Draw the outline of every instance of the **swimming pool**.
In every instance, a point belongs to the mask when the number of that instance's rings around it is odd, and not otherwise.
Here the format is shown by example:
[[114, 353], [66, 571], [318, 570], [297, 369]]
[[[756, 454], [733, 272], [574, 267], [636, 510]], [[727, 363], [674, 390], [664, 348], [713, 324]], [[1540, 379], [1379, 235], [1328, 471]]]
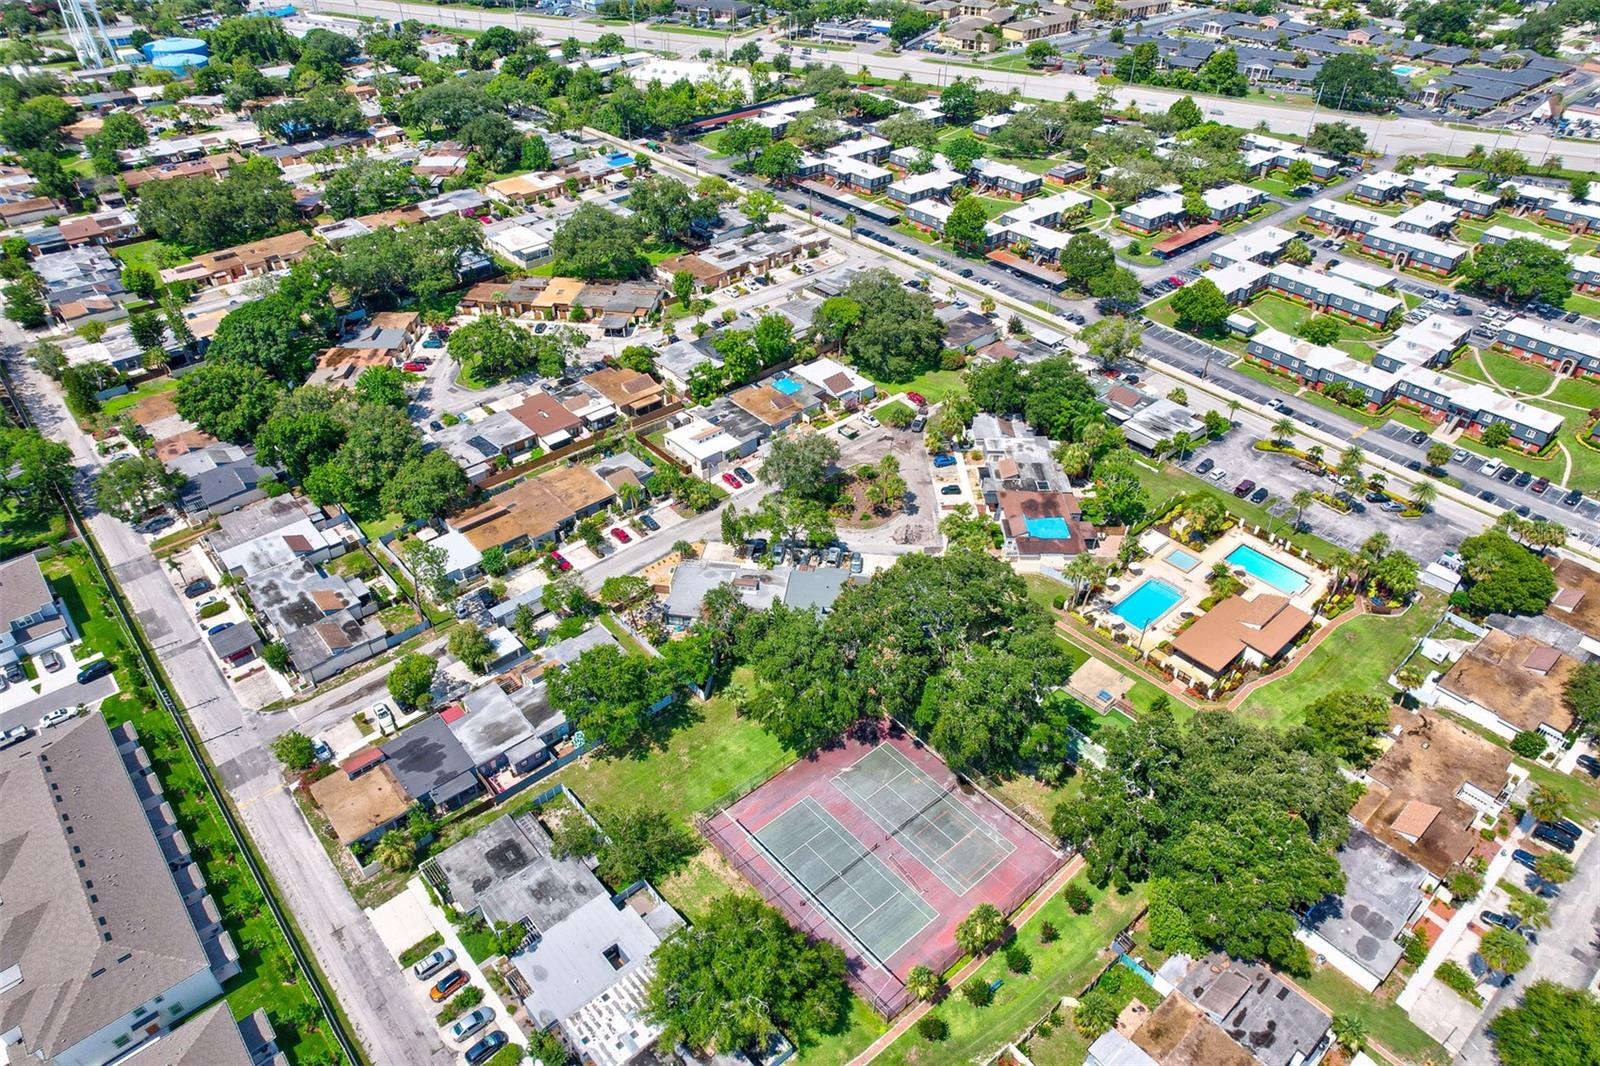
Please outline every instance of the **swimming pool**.
[[1130, 624], [1142, 630], [1167, 613], [1183, 599], [1183, 593], [1177, 588], [1158, 579], [1148, 579], [1112, 608], [1112, 612]]
[[1199, 562], [1199, 558], [1180, 548], [1172, 551], [1165, 557], [1166, 561], [1184, 573], [1192, 571]]
[[1394, 74], [1401, 77], [1410, 77], [1421, 72], [1426, 68], [1408, 65], [1397, 65], [1391, 68]]
[[1227, 563], [1245, 570], [1249, 574], [1263, 581], [1285, 595], [1294, 595], [1305, 589], [1310, 582], [1304, 575], [1247, 545], [1241, 545], [1225, 558]]
[[1040, 517], [1024, 517], [1024, 523], [1029, 536], [1038, 539], [1070, 539], [1071, 535], [1070, 527], [1066, 519], [1056, 516], [1044, 516]]
[[772, 387], [784, 395], [793, 395], [799, 392], [803, 387], [800, 383], [789, 377], [781, 377], [772, 380]]

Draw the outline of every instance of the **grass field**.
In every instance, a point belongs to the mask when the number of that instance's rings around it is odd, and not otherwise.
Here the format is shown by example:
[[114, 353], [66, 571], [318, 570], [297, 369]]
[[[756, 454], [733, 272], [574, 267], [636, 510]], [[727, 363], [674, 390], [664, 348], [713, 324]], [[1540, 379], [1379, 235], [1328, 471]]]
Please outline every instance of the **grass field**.
[[23, 515], [18, 511], [15, 500], [0, 500], [0, 559], [9, 559], [64, 540], [67, 535], [67, 524], [65, 516], [58, 508], [45, 515]]
[[1330, 967], [1322, 967], [1305, 979], [1295, 979], [1297, 983], [1336, 1015], [1353, 1015], [1364, 1021], [1372, 1038], [1395, 1054], [1414, 1062], [1430, 1061], [1442, 1064], [1450, 1059], [1444, 1048], [1411, 1022], [1405, 1011], [1390, 1001], [1366, 992]]
[[[974, 979], [1000, 983], [990, 1006], [978, 1009], [958, 994], [948, 994], [936, 1011], [949, 1024], [949, 1038], [933, 1046], [911, 1029], [874, 1061], [889, 1066], [936, 1063], [984, 1062], [1039, 1017], [1043, 1016], [1063, 995], [1077, 995], [1105, 965], [1100, 954], [1114, 934], [1131, 922], [1144, 904], [1141, 890], [1122, 896], [1104, 894], [1078, 878], [1096, 901], [1088, 915], [1073, 914], [1059, 894], [1018, 931], [1017, 940], [1033, 957], [1029, 975], [1009, 974], [1002, 956], [987, 959]], [[1061, 936], [1051, 944], [1040, 944], [1038, 930], [1045, 920], [1055, 925]]]
[[156, 239], [150, 239], [125, 245], [112, 249], [112, 255], [126, 265], [141, 265], [156, 273], [167, 266], [187, 261], [190, 257], [178, 247]]
[[143, 399], [175, 390], [179, 380], [170, 376], [164, 376], [145, 383], [125, 394], [109, 399], [102, 404], [102, 411], [108, 416], [113, 417], [135, 406]]
[[[1482, 351], [1479, 356], [1485, 369], [1497, 385], [1504, 389], [1525, 395], [1537, 395], [1550, 387], [1556, 376], [1544, 367], [1493, 351]], [[1458, 367], [1464, 365], [1469, 373], [1473, 368], [1474, 360], [1469, 356], [1458, 361]]]
[[917, 392], [931, 404], [935, 404], [952, 395], [966, 395], [966, 386], [960, 371], [933, 370], [925, 372], [905, 382], [891, 382], [866, 375], [883, 394], [889, 395], [908, 392]]
[[1388, 697], [1392, 692], [1386, 680], [1415, 642], [1439, 616], [1444, 598], [1436, 591], [1424, 588], [1419, 598], [1405, 613], [1395, 616], [1364, 615], [1344, 622], [1337, 632], [1304, 657], [1286, 676], [1262, 686], [1250, 695], [1237, 713], [1284, 728], [1302, 723], [1306, 705], [1330, 691], [1347, 688]]

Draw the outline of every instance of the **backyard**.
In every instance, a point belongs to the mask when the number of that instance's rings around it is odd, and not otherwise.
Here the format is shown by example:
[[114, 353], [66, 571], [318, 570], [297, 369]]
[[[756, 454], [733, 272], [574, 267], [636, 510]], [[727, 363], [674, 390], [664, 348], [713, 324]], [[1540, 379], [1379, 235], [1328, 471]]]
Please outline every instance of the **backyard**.
[[1293, 979], [1296, 983], [1335, 1015], [1352, 1015], [1364, 1021], [1372, 1038], [1394, 1054], [1410, 1061], [1443, 1063], [1450, 1059], [1445, 1049], [1414, 1024], [1405, 1011], [1390, 1000], [1364, 991], [1331, 967], [1325, 966], [1315, 970], [1310, 977]]

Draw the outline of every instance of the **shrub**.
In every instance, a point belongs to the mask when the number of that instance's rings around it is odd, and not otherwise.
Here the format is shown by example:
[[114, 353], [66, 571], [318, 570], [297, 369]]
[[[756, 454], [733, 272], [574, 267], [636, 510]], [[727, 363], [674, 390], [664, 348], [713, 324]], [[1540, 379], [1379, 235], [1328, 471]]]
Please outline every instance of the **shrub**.
[[1448, 889], [1457, 902], [1473, 899], [1483, 890], [1483, 879], [1479, 874], [1469, 870], [1461, 870], [1453, 874], [1448, 881]]
[[938, 1042], [944, 1040], [948, 1035], [949, 1030], [948, 1023], [939, 1015], [932, 1013], [927, 1013], [917, 1023], [918, 1034], [930, 1042]]
[[403, 967], [410, 967], [435, 950], [443, 946], [444, 941], [442, 935], [436, 932], [404, 950], [398, 957], [399, 964]]
[[1413, 966], [1420, 965], [1425, 959], [1428, 953], [1428, 943], [1425, 937], [1415, 934], [1403, 934], [1401, 941], [1404, 959]]
[[478, 985], [470, 985], [457, 994], [436, 1016], [436, 1024], [442, 1027], [481, 1003], [484, 996], [483, 990]]
[[1080, 915], [1088, 913], [1093, 908], [1093, 899], [1086, 889], [1080, 884], [1075, 881], [1068, 884], [1063, 894], [1064, 899], [1073, 912]]
[[1436, 975], [1442, 983], [1476, 1006], [1481, 1005], [1483, 1001], [1476, 989], [1475, 984], [1471, 976], [1460, 964], [1453, 960], [1448, 960], [1439, 966]]
[[280, 674], [287, 673], [291, 665], [290, 652], [283, 643], [275, 641], [266, 645], [262, 650], [262, 658], [269, 667]]
[[1511, 742], [1510, 747], [1515, 753], [1529, 759], [1536, 759], [1546, 751], [1548, 744], [1546, 737], [1537, 731], [1527, 731], [1519, 733]]
[[1032, 967], [1032, 959], [1028, 951], [1019, 944], [1013, 944], [1005, 950], [1005, 958], [1007, 969], [1011, 972], [1017, 974], [1026, 974], [1030, 972]]
[[228, 610], [230, 605], [227, 601], [220, 600], [207, 605], [199, 610], [198, 614], [198, 618], [202, 620], [208, 619], [224, 613]]
[[961, 991], [963, 996], [975, 1007], [981, 1008], [989, 1005], [993, 1001], [994, 993], [990, 983], [982, 977], [975, 976], [967, 981], [962, 987]]
[[1059, 939], [1059, 932], [1054, 924], [1048, 921], [1044, 921], [1041, 926], [1039, 936], [1041, 944], [1049, 944]]

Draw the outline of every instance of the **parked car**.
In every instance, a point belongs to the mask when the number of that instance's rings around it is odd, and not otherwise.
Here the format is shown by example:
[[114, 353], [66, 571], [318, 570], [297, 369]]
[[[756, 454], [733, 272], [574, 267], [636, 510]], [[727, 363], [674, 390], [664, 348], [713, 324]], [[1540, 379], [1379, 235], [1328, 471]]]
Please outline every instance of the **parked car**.
[[1530, 870], [1534, 869], [1537, 860], [1537, 856], [1530, 852], [1523, 849], [1514, 849], [1512, 856], [1512, 860]]
[[649, 532], [656, 532], [661, 528], [659, 522], [651, 515], [647, 513], [643, 513], [638, 516], [638, 522], [642, 526]]
[[849, 569], [851, 574], [859, 574], [863, 572], [864, 568], [864, 557], [860, 551], [851, 552]]
[[1214, 461], [1210, 458], [1204, 458], [1195, 466], [1195, 472], [1200, 475], [1206, 475], [1215, 465]]
[[946, 485], [940, 488], [940, 494], [949, 496], [961, 494], [961, 486], [957, 484]]
[[757, 479], [747, 469], [742, 466], [736, 466], [733, 471], [739, 479], [746, 484], [754, 484]]
[[469, 980], [468, 976], [462, 969], [456, 969], [438, 980], [430, 989], [430, 998], [435, 1002], [441, 1002], [447, 999], [457, 991], [466, 986]]
[[572, 570], [572, 565], [559, 551], [551, 550], [550, 557], [555, 564], [559, 572], [566, 572]]
[[1574, 850], [1575, 842], [1572, 838], [1558, 832], [1546, 824], [1540, 822], [1531, 833], [1534, 839], [1546, 844], [1564, 853], [1570, 853]]
[[1533, 475], [1526, 471], [1519, 471], [1515, 476], [1514, 483], [1518, 488], [1526, 487], [1532, 483], [1533, 479]]
[[1582, 769], [1593, 777], [1600, 777], [1600, 759], [1596, 759], [1593, 755], [1581, 754], [1577, 758], [1576, 763], [1578, 767]]
[[1250, 497], [1250, 502], [1258, 505], [1262, 503], [1269, 497], [1270, 493], [1268, 489], [1264, 487], [1259, 487]]
[[438, 336], [431, 336], [424, 340], [421, 346], [427, 349], [440, 349], [444, 347], [444, 342]]
[[622, 544], [630, 543], [632, 538], [626, 531], [620, 527], [612, 527], [609, 532], [612, 537]]
[[1486, 910], [1482, 910], [1479, 915], [1480, 919], [1486, 923], [1514, 931], [1519, 928], [1521, 923], [1519, 919], [1512, 915]]
[[173, 525], [175, 520], [170, 516], [162, 515], [151, 519], [138, 527], [142, 532], [150, 534], [159, 532]]
[[1548, 820], [1546, 824], [1576, 840], [1583, 835], [1583, 831], [1576, 823], [1564, 818]]
[[183, 591], [184, 596], [189, 599], [193, 599], [213, 590], [215, 586], [208, 578], [200, 578], [186, 585]]
[[1239, 498], [1243, 498], [1253, 491], [1255, 487], [1253, 480], [1248, 479], [1244, 479], [1235, 486], [1232, 493]]
[[111, 673], [114, 668], [113, 663], [106, 659], [100, 659], [82, 668], [77, 675], [76, 680], [78, 684], [84, 684]]
[[1533, 482], [1530, 490], [1536, 494], [1542, 494], [1549, 488], [1550, 482], [1548, 478], [1542, 476]]
[[736, 490], [743, 487], [743, 483], [731, 472], [726, 472], [721, 475], [721, 480], [731, 488]]
[[879, 421], [872, 413], [868, 412], [862, 415], [862, 422], [870, 428], [877, 428], [881, 425]]
[[926, 417], [919, 415], [912, 420], [909, 427], [912, 432], [922, 432], [926, 425]]
[[5, 675], [8, 681], [14, 683], [21, 682], [25, 677], [25, 673], [23, 667], [18, 662], [14, 662], [5, 667]]
[[1411, 443], [1414, 445], [1423, 445], [1429, 438], [1429, 433], [1418, 431], [1411, 436]]
[[59, 653], [53, 650], [48, 650], [41, 655], [40, 659], [47, 672], [58, 672], [63, 668], [64, 663]]
[[207, 629], [207, 635], [214, 635], [233, 627], [235, 623], [230, 621], [214, 624]]
[[314, 757], [318, 762], [326, 764], [332, 762], [334, 757], [334, 753], [330, 746], [324, 740], [318, 739], [313, 742], [313, 751]]
[[912, 391], [908, 391], [906, 397], [909, 401], [919, 407], [923, 407], [927, 406], [927, 400], [922, 394]]
[[938, 453], [933, 456], [932, 464], [934, 468], [939, 469], [952, 467], [956, 465], [956, 458], [952, 455], [948, 453]]
[[431, 953], [413, 965], [412, 971], [417, 980], [426, 980], [445, 966], [453, 962], [456, 956], [452, 948], [444, 947]]
[[496, 1030], [486, 1035], [465, 1052], [465, 1059], [469, 1066], [477, 1066], [486, 1061], [507, 1044], [508, 1040], [503, 1031]]
[[212, 605], [223, 602], [221, 595], [209, 595], [194, 604], [193, 607], [197, 614]]
[[40, 719], [39, 726], [41, 730], [52, 728], [71, 718], [74, 712], [68, 708], [58, 708], [47, 713]]
[[388, 734], [397, 731], [397, 723], [392, 709], [386, 702], [380, 701], [373, 706], [372, 712], [375, 722], [381, 734]]
[[406, 372], [413, 373], [421, 373], [427, 370], [428, 364], [424, 362], [416, 361], [409, 361], [401, 365], [401, 369]]
[[1573, 489], [1568, 491], [1561, 501], [1564, 506], [1571, 507], [1576, 507], [1584, 498], [1583, 493], [1577, 489]]
[[1517, 477], [1518, 472], [1515, 467], [1503, 466], [1495, 476], [1498, 481], [1508, 483]]
[[0, 734], [0, 750], [13, 746], [31, 737], [35, 733], [32, 728], [26, 725], [19, 725]]
[[837, 545], [832, 545], [825, 551], [824, 560], [825, 565], [832, 567], [838, 567], [843, 557], [843, 548]]
[[1212, 471], [1209, 476], [1210, 480], [1219, 483], [1223, 481], [1227, 475], [1226, 469], [1219, 467]]
[[494, 1011], [492, 1007], [483, 1006], [475, 1009], [458, 1019], [449, 1026], [449, 1034], [452, 1039], [459, 1041], [463, 1040], [485, 1027], [494, 1018]]

